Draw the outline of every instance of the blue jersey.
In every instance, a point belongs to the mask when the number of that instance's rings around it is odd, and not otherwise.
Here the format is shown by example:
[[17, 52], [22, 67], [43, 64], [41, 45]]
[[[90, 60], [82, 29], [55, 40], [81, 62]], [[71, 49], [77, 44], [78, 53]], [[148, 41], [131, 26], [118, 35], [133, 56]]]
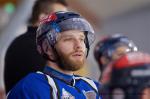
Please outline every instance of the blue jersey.
[[73, 75], [67, 75], [59, 72], [49, 67], [45, 67], [43, 73], [32, 73], [27, 76], [18, 83], [9, 93], [7, 97], [7, 99], [101, 99], [99, 94], [98, 89], [99, 84], [87, 78]]

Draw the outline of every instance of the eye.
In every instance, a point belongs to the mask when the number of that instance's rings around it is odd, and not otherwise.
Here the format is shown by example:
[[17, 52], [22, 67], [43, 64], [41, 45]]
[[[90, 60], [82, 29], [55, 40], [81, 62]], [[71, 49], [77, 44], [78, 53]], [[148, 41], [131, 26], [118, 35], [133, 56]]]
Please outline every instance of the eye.
[[69, 37], [68, 38], [64, 38], [63, 41], [70, 41], [74, 39], [70, 37]]
[[85, 41], [85, 39], [86, 38], [82, 37], [81, 36], [80, 41]]
[[80, 38], [80, 41], [84, 41], [84, 38]]

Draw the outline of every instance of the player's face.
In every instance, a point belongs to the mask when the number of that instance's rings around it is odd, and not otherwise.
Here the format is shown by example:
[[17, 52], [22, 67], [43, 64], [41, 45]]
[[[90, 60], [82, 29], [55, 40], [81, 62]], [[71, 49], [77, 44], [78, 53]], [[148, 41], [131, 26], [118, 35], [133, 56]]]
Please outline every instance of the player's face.
[[149, 99], [150, 97], [150, 88], [147, 88], [143, 90], [142, 94], [141, 99]]
[[71, 71], [75, 71], [81, 68], [84, 64], [86, 56], [85, 54], [86, 54], [85, 40], [85, 36], [83, 32], [75, 30], [71, 30], [63, 32], [58, 36], [57, 42], [55, 48], [56, 46], [56, 50], [59, 56], [60, 60], [63, 65], [62, 69]]
[[112, 60], [117, 60], [118, 59], [127, 53], [131, 51], [130, 50], [127, 46], [120, 46], [116, 48], [116, 49], [112, 54]]
[[105, 56], [101, 57], [101, 61], [103, 65], [108, 65], [109, 63], [118, 59], [127, 53], [131, 51], [127, 46], [125, 46], [121, 45], [123, 46], [118, 46], [112, 53], [111, 60], [106, 57]]

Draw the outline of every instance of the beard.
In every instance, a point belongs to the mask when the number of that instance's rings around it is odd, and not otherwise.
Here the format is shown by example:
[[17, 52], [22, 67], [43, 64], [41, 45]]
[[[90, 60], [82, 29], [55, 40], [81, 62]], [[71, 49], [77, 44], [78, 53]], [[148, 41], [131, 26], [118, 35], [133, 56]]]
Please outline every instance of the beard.
[[86, 56], [85, 58], [85, 55], [81, 57], [84, 57], [79, 59], [74, 59], [74, 57], [72, 55], [76, 52], [74, 52], [67, 54], [60, 52], [57, 51], [58, 56], [59, 58], [58, 57], [59, 61], [59, 66], [58, 64], [59, 68], [61, 68], [63, 70], [72, 71], [76, 71], [80, 69], [84, 66], [85, 60]]

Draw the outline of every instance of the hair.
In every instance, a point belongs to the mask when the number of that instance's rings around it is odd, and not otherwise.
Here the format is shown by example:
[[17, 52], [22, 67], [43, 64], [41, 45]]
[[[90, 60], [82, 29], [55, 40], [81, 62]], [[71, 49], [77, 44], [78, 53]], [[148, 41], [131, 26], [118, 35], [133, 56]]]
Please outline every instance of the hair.
[[57, 3], [62, 4], [62, 5], [67, 7], [68, 5], [66, 1], [64, 0], [37, 0], [34, 4], [33, 8], [32, 9], [31, 18], [30, 16], [29, 23], [32, 24], [33, 24], [37, 22], [39, 17], [41, 13], [49, 13], [50, 8], [49, 10], [49, 8], [50, 4]]

